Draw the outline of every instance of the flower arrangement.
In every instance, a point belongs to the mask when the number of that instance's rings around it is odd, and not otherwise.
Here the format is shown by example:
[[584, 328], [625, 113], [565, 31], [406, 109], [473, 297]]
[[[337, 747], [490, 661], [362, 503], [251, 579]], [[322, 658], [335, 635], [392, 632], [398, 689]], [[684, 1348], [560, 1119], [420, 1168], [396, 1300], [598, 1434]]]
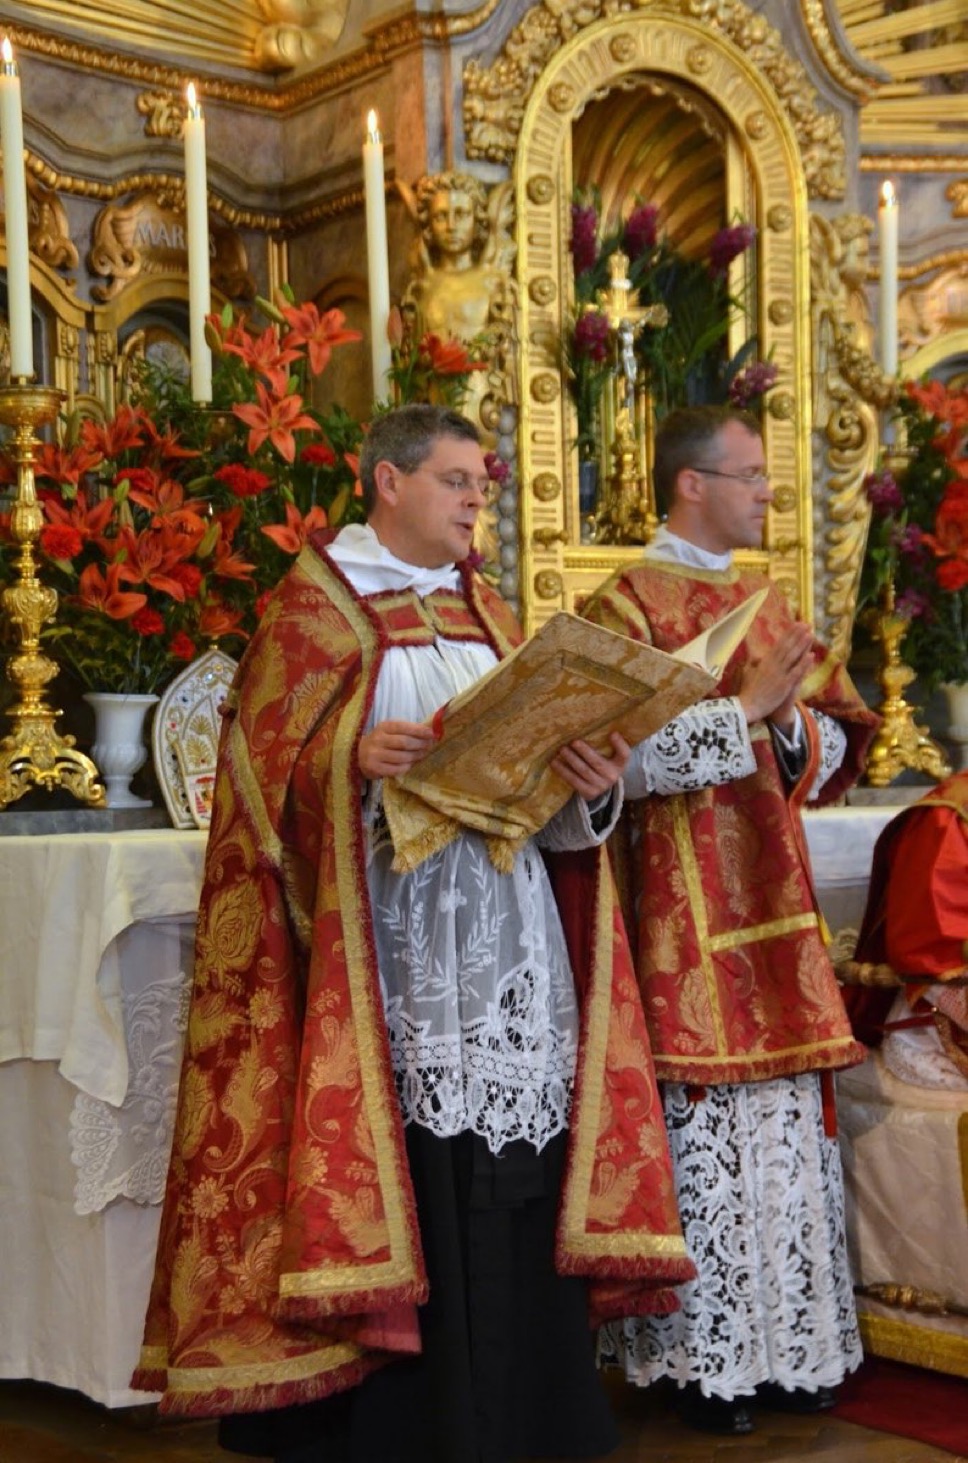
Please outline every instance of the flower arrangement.
[[207, 332], [213, 351], [213, 407], [194, 404], [184, 378], [150, 360], [140, 361], [131, 397], [106, 424], [74, 416], [62, 422], [59, 441], [40, 445], [35, 460], [36, 485], [45, 520], [39, 539], [42, 578], [60, 594], [57, 619], [44, 633], [45, 648], [87, 689], [155, 694], [194, 656], [218, 641], [237, 654], [257, 622], [265, 597], [314, 530], [363, 517], [356, 482], [361, 427], [338, 407], [323, 417], [308, 400], [313, 380], [326, 369], [333, 350], [359, 338], [336, 309], [321, 314], [313, 303], [298, 305], [286, 290], [274, 302], [258, 301], [265, 322], [259, 329], [231, 307], [208, 320]]
[[388, 324], [388, 336], [391, 348], [391, 363], [389, 373], [391, 392], [390, 407], [422, 401], [461, 410], [468, 395], [472, 373], [488, 367], [487, 352], [490, 343], [486, 334], [478, 335], [469, 344], [454, 337], [441, 337], [428, 331], [417, 339], [412, 326], [412, 316], [395, 305], [391, 308]]
[[968, 682], [968, 388], [950, 388], [936, 381], [904, 384], [896, 416], [898, 445], [878, 471], [865, 478], [864, 488], [872, 511], [861, 583], [860, 606], [883, 606], [887, 593], [893, 596], [895, 612], [910, 622], [904, 641], [904, 658], [930, 691], [943, 683]]
[[612, 227], [604, 227], [598, 191], [577, 192], [571, 208], [571, 248], [575, 295], [575, 317], [563, 343], [564, 364], [578, 419], [577, 445], [581, 456], [593, 456], [597, 448], [597, 415], [602, 393], [611, 372], [609, 321], [598, 302], [609, 281], [609, 261], [619, 248], [628, 258], [628, 280], [642, 307], [662, 303], [668, 310], [668, 324], [642, 328], [636, 336], [635, 351], [659, 418], [674, 406], [730, 400], [747, 408], [755, 405], [778, 378], [772, 362], [754, 360], [755, 338], [750, 338], [730, 360], [725, 352], [730, 323], [744, 305], [730, 294], [728, 280], [730, 263], [755, 245], [756, 230], [742, 221], [717, 231], [706, 259], [688, 257], [661, 233], [658, 207], [638, 202], [627, 218]]

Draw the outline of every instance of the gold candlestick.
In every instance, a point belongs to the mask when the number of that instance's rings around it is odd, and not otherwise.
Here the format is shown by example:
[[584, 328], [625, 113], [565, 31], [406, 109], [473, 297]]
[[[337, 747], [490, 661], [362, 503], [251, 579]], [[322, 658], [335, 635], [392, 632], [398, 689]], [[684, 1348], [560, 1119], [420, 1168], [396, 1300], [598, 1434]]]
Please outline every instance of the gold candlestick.
[[40, 652], [41, 628], [56, 616], [58, 593], [37, 578], [34, 551], [44, 520], [36, 498], [33, 466], [37, 427], [54, 420], [65, 393], [34, 384], [30, 378], [18, 377], [0, 390], [0, 421], [14, 430], [9, 448], [16, 462], [17, 490], [11, 513], [11, 535], [19, 549], [16, 581], [6, 587], [0, 597], [4, 618], [18, 632], [20, 645], [8, 658], [7, 677], [20, 693], [8, 713], [14, 730], [0, 741], [0, 809], [24, 795], [34, 785], [50, 791], [62, 787], [79, 800], [91, 806], [105, 806], [105, 793], [94, 762], [75, 749], [73, 737], [60, 735], [53, 724], [60, 713], [45, 704], [45, 688], [58, 672], [57, 664]]
[[901, 660], [900, 647], [909, 622], [895, 612], [895, 593], [893, 581], [888, 581], [883, 597], [882, 607], [872, 614], [871, 633], [882, 649], [882, 658], [875, 677], [884, 694], [884, 699], [877, 709], [883, 720], [867, 754], [866, 765], [866, 782], [874, 787], [886, 787], [905, 769], [920, 771], [939, 781], [950, 775], [951, 769], [940, 746], [931, 738], [926, 729], [915, 723], [913, 708], [904, 700], [903, 691], [915, 677], [915, 672]]

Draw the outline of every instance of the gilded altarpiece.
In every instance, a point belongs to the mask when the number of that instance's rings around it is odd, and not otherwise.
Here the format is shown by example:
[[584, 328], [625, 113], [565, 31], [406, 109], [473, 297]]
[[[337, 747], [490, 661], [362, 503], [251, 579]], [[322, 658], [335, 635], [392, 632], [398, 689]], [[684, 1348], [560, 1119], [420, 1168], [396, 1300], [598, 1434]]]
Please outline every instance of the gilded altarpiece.
[[[762, 551], [741, 556], [767, 572], [803, 616], [813, 620], [841, 654], [848, 649], [868, 512], [860, 484], [876, 459], [877, 409], [891, 392], [868, 354], [853, 253], [828, 212], [844, 194], [845, 160], [841, 118], [821, 104], [802, 67], [763, 18], [741, 4], [647, 3], [628, 10], [599, 6], [535, 6], [510, 36], [500, 57], [486, 70], [471, 62], [465, 73], [465, 126], [469, 154], [507, 163], [513, 172], [516, 208], [519, 361], [520, 597], [524, 621], [532, 629], [561, 607], [572, 608], [606, 575], [641, 551], [633, 545], [582, 544], [574, 412], [562, 383], [560, 345], [571, 311], [570, 208], [575, 184], [597, 181], [580, 175], [577, 140], [584, 111], [620, 93], [641, 95], [642, 107], [679, 96], [686, 108], [706, 116], [705, 133], [721, 138], [723, 196], [716, 203], [723, 224], [741, 216], [758, 229], [750, 308], [761, 355], [778, 366], [779, 381], [767, 400], [763, 431], [775, 495]], [[816, 228], [809, 208], [815, 200], [826, 214]], [[668, 166], [688, 170], [689, 158], [670, 156]], [[814, 356], [822, 357], [824, 381], [816, 382]]]

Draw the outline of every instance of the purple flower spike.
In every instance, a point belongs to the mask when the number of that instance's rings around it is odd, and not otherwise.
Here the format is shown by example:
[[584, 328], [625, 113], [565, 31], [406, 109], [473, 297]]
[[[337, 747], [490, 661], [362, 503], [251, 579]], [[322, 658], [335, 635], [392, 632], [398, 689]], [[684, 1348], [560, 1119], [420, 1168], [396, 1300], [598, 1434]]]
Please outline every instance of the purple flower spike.
[[655, 247], [657, 240], [658, 207], [650, 204], [637, 207], [626, 222], [623, 234], [623, 249], [633, 263], [648, 251]]
[[595, 207], [573, 204], [571, 208], [572, 235], [571, 248], [574, 272], [576, 276], [595, 266], [598, 249], [598, 215]]
[[879, 473], [867, 475], [863, 484], [865, 494], [875, 514], [881, 517], [887, 517], [902, 510], [904, 506], [904, 498], [893, 475], [886, 470]]
[[713, 276], [721, 276], [726, 274], [732, 261], [746, 251], [752, 244], [756, 236], [756, 228], [748, 224], [738, 224], [720, 230], [713, 239], [710, 250], [709, 267]]
[[605, 315], [596, 311], [587, 311], [579, 316], [575, 326], [573, 342], [575, 355], [598, 363], [604, 362], [608, 354], [609, 322]]

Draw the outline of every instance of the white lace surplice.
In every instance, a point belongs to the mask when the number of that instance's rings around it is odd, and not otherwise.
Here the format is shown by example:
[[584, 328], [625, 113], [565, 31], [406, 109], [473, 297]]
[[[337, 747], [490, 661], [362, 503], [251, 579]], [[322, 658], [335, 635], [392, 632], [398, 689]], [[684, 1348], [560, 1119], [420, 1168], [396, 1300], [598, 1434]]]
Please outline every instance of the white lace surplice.
[[[367, 788], [365, 811], [368, 840], [367, 876], [374, 921], [374, 932], [393, 1064], [404, 1121], [417, 1123], [445, 1138], [469, 1129], [485, 1139], [494, 1154], [513, 1139], [526, 1139], [538, 1149], [567, 1125], [577, 1048], [578, 1024], [573, 978], [558, 914], [542, 859], [533, 841], [525, 845], [508, 876], [495, 871], [480, 835], [467, 831], [408, 875], [391, 871], [393, 853], [382, 812], [382, 786], [376, 781]], [[389, 648], [381, 665], [369, 724], [388, 719], [422, 721], [496, 663], [488, 646], [439, 639], [434, 646]], [[583, 800], [575, 798], [551, 821], [540, 840], [548, 847], [577, 849], [598, 841]], [[338, 538], [331, 553], [359, 590], [369, 593], [381, 583], [381, 566], [341, 556]], [[394, 561], [395, 587], [401, 587], [399, 561]], [[357, 529], [351, 544], [367, 551]]]
[[[809, 1073], [766, 1082], [708, 1087], [701, 1101], [691, 1101], [682, 1085], [666, 1084], [662, 1090], [680, 1213], [688, 1251], [697, 1266], [698, 1280], [677, 1291], [683, 1309], [671, 1316], [617, 1322], [602, 1330], [602, 1359], [622, 1361], [629, 1379], [643, 1386], [664, 1377], [700, 1384], [704, 1394], [727, 1398], [748, 1394], [765, 1381], [810, 1389], [835, 1385], [861, 1362], [861, 1351], [845, 1244], [843, 1180], [838, 1143], [824, 1134], [819, 1076]], [[736, 698], [713, 698], [692, 707], [634, 750], [624, 780], [627, 797], [684, 793], [748, 776], [756, 767], [745, 717]], [[812, 712], [820, 734], [820, 765], [809, 795], [814, 796], [842, 762], [846, 743], [842, 727], [822, 713]], [[730, 556], [717, 560], [661, 529], [655, 540], [662, 558], [709, 569], [726, 569]], [[806, 751], [801, 732], [792, 742], [782, 737], [776, 752], [787, 775], [795, 775]]]

